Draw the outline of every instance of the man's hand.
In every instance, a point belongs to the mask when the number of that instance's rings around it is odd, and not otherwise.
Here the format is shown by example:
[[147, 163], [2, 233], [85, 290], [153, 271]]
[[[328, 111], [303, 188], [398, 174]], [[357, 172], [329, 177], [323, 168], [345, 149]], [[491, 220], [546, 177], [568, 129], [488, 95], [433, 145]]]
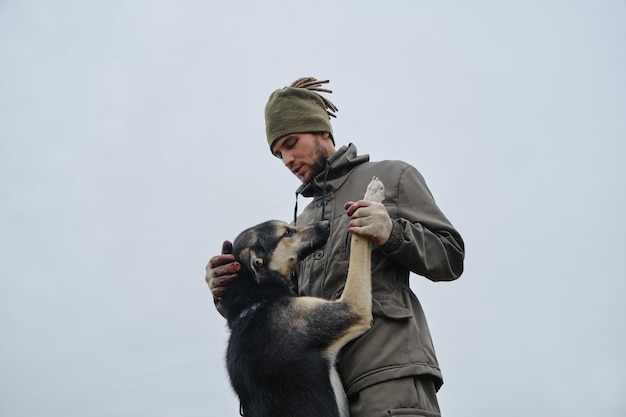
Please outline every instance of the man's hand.
[[226, 288], [229, 284], [231, 280], [237, 277], [237, 274], [240, 269], [240, 264], [237, 262], [232, 254], [232, 242], [228, 241], [224, 241], [222, 248], [222, 254], [212, 257], [206, 267], [206, 272], [205, 279], [213, 296], [217, 299], [221, 298]]
[[383, 204], [365, 200], [361, 200], [355, 203], [351, 201], [347, 202], [344, 207], [351, 219], [349, 225], [348, 231], [356, 235], [371, 239], [374, 242], [379, 245], [384, 245], [390, 237], [393, 226], [392, 220]]

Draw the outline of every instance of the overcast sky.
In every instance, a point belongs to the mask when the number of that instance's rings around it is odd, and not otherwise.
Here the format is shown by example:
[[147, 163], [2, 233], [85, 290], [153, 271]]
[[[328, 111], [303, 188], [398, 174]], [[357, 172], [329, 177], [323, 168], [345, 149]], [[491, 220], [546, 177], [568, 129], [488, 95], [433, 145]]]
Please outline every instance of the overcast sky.
[[269, 153], [264, 134], [263, 108], [270, 93], [304, 75], [331, 80], [332, 100], [340, 109], [333, 124], [338, 146], [352, 143], [373, 159], [402, 159], [416, 166], [425, 177], [439, 205], [466, 240], [466, 271], [458, 281], [437, 284], [415, 275], [411, 282], [426, 311], [446, 382], [439, 396], [444, 417], [589, 416], [626, 416], [626, 276], [623, 263], [626, 246], [626, 4], [625, 0], [431, 1], [280, 1], [61, 1], [0, 0], [0, 415], [8, 417], [144, 417], [237, 416], [239, 407], [222, 364], [228, 332], [203, 279], [206, 262], [243, 228], [268, 219], [291, 220], [298, 181]]

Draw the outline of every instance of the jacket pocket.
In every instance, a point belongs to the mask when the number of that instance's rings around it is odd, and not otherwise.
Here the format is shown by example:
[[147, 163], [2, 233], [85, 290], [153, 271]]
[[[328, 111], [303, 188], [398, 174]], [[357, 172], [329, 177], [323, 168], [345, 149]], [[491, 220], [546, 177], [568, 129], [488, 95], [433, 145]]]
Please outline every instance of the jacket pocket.
[[413, 313], [410, 309], [403, 305], [399, 301], [392, 299], [379, 299], [373, 298], [372, 313], [379, 316], [386, 317], [392, 319], [405, 319], [413, 317]]
[[389, 410], [389, 415], [392, 416], [415, 417], [440, 417], [441, 414], [424, 410], [413, 408], [399, 408], [397, 409]]

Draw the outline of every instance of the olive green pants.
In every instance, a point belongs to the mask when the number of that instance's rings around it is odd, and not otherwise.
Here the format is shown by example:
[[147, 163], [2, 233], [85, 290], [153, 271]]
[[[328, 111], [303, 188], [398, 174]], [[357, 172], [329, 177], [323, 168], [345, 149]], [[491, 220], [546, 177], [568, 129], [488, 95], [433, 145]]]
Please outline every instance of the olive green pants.
[[367, 387], [355, 394], [349, 397], [350, 409], [350, 417], [383, 417], [398, 416], [411, 417], [415, 416], [436, 417], [441, 416], [434, 383], [430, 376], [425, 375], [421, 376], [409, 377], [387, 381]]

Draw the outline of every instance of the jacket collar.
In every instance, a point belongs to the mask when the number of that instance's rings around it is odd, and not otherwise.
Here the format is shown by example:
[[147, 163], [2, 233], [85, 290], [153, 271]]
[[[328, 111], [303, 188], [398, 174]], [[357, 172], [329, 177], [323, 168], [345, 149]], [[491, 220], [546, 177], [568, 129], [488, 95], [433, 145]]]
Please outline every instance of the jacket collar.
[[357, 150], [355, 145], [351, 143], [349, 145], [339, 148], [328, 160], [330, 168], [326, 177], [326, 181], [324, 185], [325, 172], [322, 172], [315, 176], [313, 180], [307, 184], [303, 184], [297, 189], [296, 193], [306, 197], [311, 197], [322, 194], [325, 188], [327, 192], [331, 192], [340, 188], [347, 179], [351, 170], [359, 164], [369, 161], [369, 154], [357, 155]]

